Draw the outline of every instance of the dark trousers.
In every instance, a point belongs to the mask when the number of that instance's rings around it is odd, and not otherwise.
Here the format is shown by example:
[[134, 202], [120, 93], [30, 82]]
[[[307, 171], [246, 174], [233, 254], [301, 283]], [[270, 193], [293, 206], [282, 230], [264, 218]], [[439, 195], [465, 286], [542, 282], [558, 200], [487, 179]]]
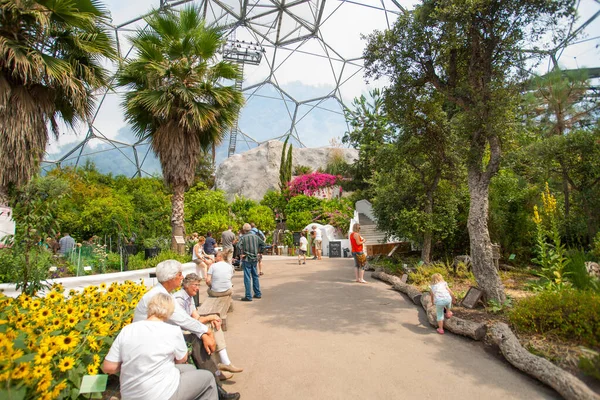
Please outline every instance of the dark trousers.
[[186, 334], [185, 336], [186, 342], [191, 343], [192, 347], [192, 352], [191, 356], [196, 368], [201, 369], [207, 370], [214, 375], [217, 370], [217, 365], [213, 359], [212, 356], [207, 353], [204, 347], [202, 340], [198, 338], [195, 334]]

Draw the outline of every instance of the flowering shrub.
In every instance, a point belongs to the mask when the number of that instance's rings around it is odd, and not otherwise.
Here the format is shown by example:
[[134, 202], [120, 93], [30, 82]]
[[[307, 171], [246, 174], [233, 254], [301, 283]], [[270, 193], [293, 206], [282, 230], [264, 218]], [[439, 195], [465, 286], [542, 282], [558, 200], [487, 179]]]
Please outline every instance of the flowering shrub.
[[558, 211], [556, 198], [550, 193], [548, 184], [546, 183], [545, 190], [542, 194], [542, 209], [540, 210], [535, 205], [533, 220], [536, 226], [536, 249], [538, 257], [532, 261], [541, 266], [541, 271], [537, 274], [542, 277], [544, 281], [542, 285], [534, 286], [534, 289], [541, 290], [561, 290], [570, 286], [570, 282], [566, 281], [567, 274], [566, 268], [570, 262], [566, 255], [566, 250], [564, 244], [562, 244], [558, 225]]
[[291, 196], [302, 194], [310, 196], [320, 189], [333, 186], [337, 184], [340, 177], [338, 176], [317, 172], [299, 176], [294, 179], [288, 184]]
[[63, 295], [64, 288], [59, 284], [54, 285], [44, 299], [22, 295], [15, 299], [0, 294], [0, 398], [31, 399], [74, 399], [78, 397], [79, 386], [84, 375], [96, 375], [102, 362], [114, 339], [123, 326], [131, 323], [135, 306], [147, 289], [144, 285], [127, 281], [121, 284], [117, 283], [86, 287], [81, 294], [71, 290], [67, 299]]

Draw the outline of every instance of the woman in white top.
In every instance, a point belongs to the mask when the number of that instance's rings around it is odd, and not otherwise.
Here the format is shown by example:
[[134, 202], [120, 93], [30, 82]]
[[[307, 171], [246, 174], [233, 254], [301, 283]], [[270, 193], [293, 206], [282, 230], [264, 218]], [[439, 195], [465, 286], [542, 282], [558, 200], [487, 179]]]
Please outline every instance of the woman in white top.
[[165, 322], [173, 313], [175, 305], [171, 296], [159, 292], [148, 303], [148, 318], [131, 324], [123, 328], [113, 343], [102, 365], [102, 370], [108, 374], [114, 374], [120, 371], [120, 387], [123, 400], [215, 400], [219, 397], [213, 375], [208, 370], [198, 370], [192, 364], [187, 364], [188, 350], [180, 327], [168, 324]]
[[214, 256], [206, 254], [204, 250], [204, 245], [207, 239], [203, 236], [199, 236], [199, 240], [196, 244], [193, 249], [192, 260], [196, 265], [196, 272], [202, 279], [206, 279], [207, 275], [208, 268], [214, 263]]

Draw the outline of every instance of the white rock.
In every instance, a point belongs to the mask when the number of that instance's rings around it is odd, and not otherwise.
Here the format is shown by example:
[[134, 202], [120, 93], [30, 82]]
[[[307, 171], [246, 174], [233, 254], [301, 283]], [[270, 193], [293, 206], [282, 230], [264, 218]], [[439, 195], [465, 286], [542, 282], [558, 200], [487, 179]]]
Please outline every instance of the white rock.
[[[215, 184], [216, 188], [225, 191], [230, 202], [237, 195], [260, 201], [268, 190], [279, 190], [279, 172], [283, 142], [274, 140], [262, 144], [256, 148], [240, 154], [236, 154], [223, 161], [217, 168]], [[297, 148], [293, 147], [293, 168], [299, 165], [310, 166], [314, 171], [320, 167], [324, 169], [329, 161], [333, 152], [339, 150], [330, 147], [312, 148]], [[341, 148], [342, 153], [346, 161], [351, 165], [358, 157], [358, 150], [353, 149]]]

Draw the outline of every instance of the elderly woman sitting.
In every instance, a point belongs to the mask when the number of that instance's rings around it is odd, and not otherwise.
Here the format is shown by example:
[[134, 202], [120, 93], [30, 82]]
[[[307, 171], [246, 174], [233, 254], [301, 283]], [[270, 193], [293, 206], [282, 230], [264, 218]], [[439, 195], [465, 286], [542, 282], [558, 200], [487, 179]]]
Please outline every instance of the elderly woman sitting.
[[206, 325], [207, 328], [213, 332], [216, 343], [216, 351], [221, 361], [218, 365], [219, 370], [223, 372], [220, 377], [221, 380], [231, 377], [226, 372], [238, 373], [244, 370], [234, 366], [230, 360], [226, 348], [226, 344], [223, 332], [221, 328], [221, 320], [218, 315], [214, 314], [206, 316], [200, 316], [197, 311], [194, 305], [193, 299], [198, 293], [201, 280], [199, 276], [194, 273], [189, 273], [184, 279], [182, 283], [182, 288], [174, 294], [174, 298], [188, 315]]
[[147, 319], [133, 323], [123, 328], [115, 340], [102, 365], [102, 370], [108, 374], [114, 374], [120, 371], [120, 383], [122, 399], [138, 400], [178, 400], [207, 399], [216, 400], [218, 396], [216, 384], [213, 376], [209, 371], [196, 369], [193, 365], [187, 364], [188, 352], [181, 328], [164, 322], [173, 314], [175, 306], [173, 298], [167, 294], [157, 293], [150, 301], [148, 305]]

